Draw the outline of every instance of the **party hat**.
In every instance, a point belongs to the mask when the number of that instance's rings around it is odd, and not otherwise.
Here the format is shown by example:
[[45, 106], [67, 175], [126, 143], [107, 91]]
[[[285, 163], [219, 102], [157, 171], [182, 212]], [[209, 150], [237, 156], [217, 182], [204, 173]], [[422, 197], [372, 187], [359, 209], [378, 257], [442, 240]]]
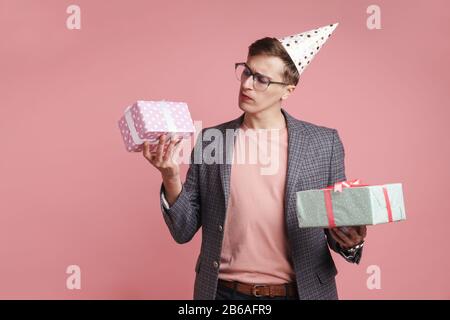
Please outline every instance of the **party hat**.
[[293, 61], [300, 75], [306, 68], [334, 31], [338, 25], [338, 23], [334, 23], [329, 25], [297, 34], [283, 37], [281, 38], [277, 38], [281, 43]]

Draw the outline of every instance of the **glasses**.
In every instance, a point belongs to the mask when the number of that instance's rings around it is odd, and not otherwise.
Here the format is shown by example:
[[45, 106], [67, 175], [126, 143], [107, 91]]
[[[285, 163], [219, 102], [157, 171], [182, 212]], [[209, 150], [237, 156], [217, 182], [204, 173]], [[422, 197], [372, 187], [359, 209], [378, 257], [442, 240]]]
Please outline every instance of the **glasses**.
[[268, 77], [258, 73], [253, 73], [246, 63], [242, 62], [243, 63], [235, 63], [235, 71], [237, 79], [241, 82], [246, 81], [251, 75], [253, 78], [253, 86], [255, 90], [259, 91], [263, 91], [268, 88], [270, 84], [288, 85], [287, 83], [271, 81], [272, 80]]

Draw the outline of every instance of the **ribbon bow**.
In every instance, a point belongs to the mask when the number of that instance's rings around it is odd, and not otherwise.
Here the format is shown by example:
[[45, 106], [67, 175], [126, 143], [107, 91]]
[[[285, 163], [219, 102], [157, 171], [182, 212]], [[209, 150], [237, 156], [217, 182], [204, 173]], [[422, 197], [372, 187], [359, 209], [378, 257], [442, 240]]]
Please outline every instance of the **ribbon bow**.
[[367, 185], [361, 184], [359, 179], [355, 179], [353, 180], [349, 180], [345, 181], [337, 182], [333, 185], [326, 188], [334, 189], [332, 190], [335, 192], [342, 192], [343, 188], [359, 187], [364, 186], [369, 186]]

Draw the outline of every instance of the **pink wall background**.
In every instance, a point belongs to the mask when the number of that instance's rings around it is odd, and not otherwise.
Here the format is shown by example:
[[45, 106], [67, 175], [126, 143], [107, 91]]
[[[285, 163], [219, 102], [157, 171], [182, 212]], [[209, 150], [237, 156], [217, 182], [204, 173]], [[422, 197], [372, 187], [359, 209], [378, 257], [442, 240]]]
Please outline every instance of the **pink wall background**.
[[[342, 299], [450, 299], [450, 259], [447, 247], [450, 221], [447, 184], [450, 179], [448, 166], [449, 108], [450, 4], [446, 1], [260, 1], [126, 1], [0, 0], [0, 178], [0, 299], [50, 299], [192, 299], [194, 266], [200, 247], [200, 232], [189, 244], [179, 245], [171, 238], [159, 208], [160, 174], [140, 155], [126, 152], [116, 123], [125, 107], [136, 99], [166, 99], [188, 102], [194, 121], [202, 120], [205, 127], [233, 119], [242, 114], [237, 105], [238, 83], [234, 77], [233, 62], [245, 61], [248, 44], [264, 36], [285, 36], [339, 21], [340, 26], [302, 76], [302, 81], [284, 107], [297, 118], [338, 129], [345, 146], [347, 178], [359, 178], [368, 183], [403, 182], [407, 222], [369, 227], [364, 256], [359, 266], [348, 264], [336, 254], [338, 290]], [[81, 266], [82, 290], [67, 290], [66, 285], [66, 267], [73, 264]], [[371, 3], [381, 6], [382, 30], [368, 30], [366, 9]], [[71, 3], [81, 6], [81, 30], [66, 29], [67, 8]], [[369, 290], [366, 285], [367, 269], [371, 264], [381, 267], [381, 289]], [[182, 165], [183, 179], [188, 165]]]

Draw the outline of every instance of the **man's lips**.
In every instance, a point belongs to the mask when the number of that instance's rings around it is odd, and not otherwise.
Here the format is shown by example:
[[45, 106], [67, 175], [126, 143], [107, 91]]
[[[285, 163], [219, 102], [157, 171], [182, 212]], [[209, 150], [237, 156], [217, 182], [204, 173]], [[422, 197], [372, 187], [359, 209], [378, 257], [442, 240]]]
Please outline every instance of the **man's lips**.
[[248, 96], [241, 92], [241, 96], [248, 99], [253, 100], [254, 100], [254, 99]]

